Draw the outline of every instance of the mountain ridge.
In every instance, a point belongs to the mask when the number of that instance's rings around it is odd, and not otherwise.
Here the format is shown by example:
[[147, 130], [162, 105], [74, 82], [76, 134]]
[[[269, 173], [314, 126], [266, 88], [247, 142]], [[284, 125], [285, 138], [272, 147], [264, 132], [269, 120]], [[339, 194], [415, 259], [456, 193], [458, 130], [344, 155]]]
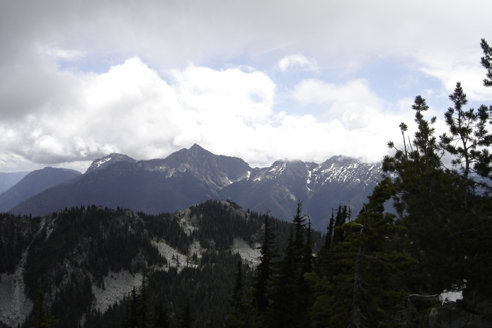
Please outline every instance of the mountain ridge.
[[[39, 290], [45, 293], [44, 304], [58, 321], [60, 327], [120, 327], [133, 288], [140, 289], [146, 276], [150, 294], [164, 302], [173, 319], [191, 298], [196, 306], [194, 327], [205, 327], [209, 320], [223, 321], [229, 307], [229, 298], [232, 293], [234, 272], [240, 260], [248, 272], [257, 262], [260, 255], [258, 247], [261, 240], [265, 215], [247, 211], [228, 201], [208, 201], [176, 212], [151, 215], [120, 209], [110, 209], [99, 206], [77, 207], [66, 209], [41, 217], [19, 217], [0, 212], [0, 254], [6, 255], [0, 263], [0, 327], [34, 327], [39, 313]], [[287, 243], [290, 224], [270, 217], [270, 222], [278, 233], [277, 241], [281, 247]], [[314, 249], [319, 249], [322, 242], [321, 234], [313, 232]]]
[[381, 175], [380, 164], [363, 162], [359, 160], [342, 156], [334, 156], [319, 164], [312, 162], [277, 160], [270, 167], [254, 168], [240, 158], [214, 154], [196, 144], [188, 149], [182, 149], [162, 159], [136, 160], [124, 154], [111, 154], [94, 161], [87, 172], [68, 184], [53, 187], [38, 194], [12, 208], [12, 213], [21, 214], [43, 215], [66, 207], [95, 204], [113, 208], [120, 207], [154, 214], [178, 210], [211, 199], [230, 199], [243, 207], [262, 212], [269, 211], [275, 216], [285, 220], [290, 220], [298, 201], [302, 201], [306, 212], [312, 216], [313, 226], [320, 230], [325, 228], [332, 210], [342, 204], [350, 204], [355, 212], [359, 210]]

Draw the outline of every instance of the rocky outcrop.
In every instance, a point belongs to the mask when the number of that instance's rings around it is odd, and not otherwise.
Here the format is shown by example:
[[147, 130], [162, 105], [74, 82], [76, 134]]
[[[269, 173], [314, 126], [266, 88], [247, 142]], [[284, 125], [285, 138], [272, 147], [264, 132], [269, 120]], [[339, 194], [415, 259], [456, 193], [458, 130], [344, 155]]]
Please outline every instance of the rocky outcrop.
[[459, 300], [455, 302], [449, 302], [442, 304], [442, 306], [432, 308], [429, 315], [429, 328], [488, 328], [492, 327], [492, 299], [490, 296], [486, 296], [477, 291], [464, 291], [463, 296], [463, 300]]

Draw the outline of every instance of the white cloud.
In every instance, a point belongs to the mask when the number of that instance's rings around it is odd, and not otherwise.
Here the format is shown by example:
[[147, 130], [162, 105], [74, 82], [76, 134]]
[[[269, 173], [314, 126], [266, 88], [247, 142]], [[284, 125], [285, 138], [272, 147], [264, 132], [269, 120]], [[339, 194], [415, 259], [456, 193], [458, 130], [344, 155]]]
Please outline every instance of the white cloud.
[[0, 130], [5, 137], [0, 141], [1, 157], [5, 159], [2, 167], [9, 167], [8, 161], [20, 157], [38, 164], [77, 163], [72, 165], [88, 165], [87, 161], [111, 152], [122, 152], [138, 159], [162, 157], [177, 149], [199, 143], [213, 152], [241, 157], [255, 165], [266, 165], [279, 158], [322, 161], [335, 154], [359, 156], [375, 161], [381, 159], [386, 150], [387, 132], [381, 126], [395, 125], [395, 132], [400, 118], [384, 112], [383, 103], [369, 88], [364, 80], [356, 80], [343, 85], [335, 85], [316, 80], [303, 81], [294, 90], [293, 95], [299, 102], [329, 104], [328, 115], [320, 118], [309, 115], [295, 115], [275, 111], [275, 83], [264, 73], [252, 70], [246, 72], [239, 69], [216, 70], [205, 67], [190, 65], [183, 69], [169, 72], [167, 81], [135, 56], [101, 74], [72, 74], [68, 80], [72, 84], [65, 86], [72, 96], [59, 98], [54, 102], [47, 96], [45, 109], [18, 118], [14, 123], [0, 123]]
[[318, 69], [316, 61], [313, 59], [309, 59], [301, 54], [295, 54], [289, 55], [284, 57], [280, 59], [277, 65], [279, 69], [283, 72], [292, 69], [297, 69], [311, 71], [317, 71]]
[[181, 104], [187, 108], [199, 109], [199, 120], [208, 121], [226, 121], [239, 119], [247, 122], [256, 122], [267, 119], [272, 110], [275, 86], [272, 80], [263, 73], [256, 71], [245, 72], [238, 69], [216, 70], [204, 67], [197, 67], [190, 65], [183, 71], [173, 70], [172, 75], [175, 80], [174, 90]]
[[422, 64], [421, 71], [440, 80], [448, 95], [454, 91], [457, 82], [461, 82], [463, 88], [469, 100], [482, 101], [486, 101], [492, 99], [492, 89], [483, 86], [483, 80], [486, 74], [486, 70], [480, 65], [480, 59], [483, 55], [478, 47], [472, 51], [464, 52], [457, 51], [451, 54], [440, 54], [439, 56], [429, 55], [420, 57]]
[[318, 80], [304, 80], [294, 87], [293, 94], [293, 98], [303, 104], [321, 104], [326, 106], [325, 117], [329, 119], [340, 119], [346, 128], [350, 130], [359, 129], [365, 126], [369, 126], [376, 121], [382, 120], [380, 116], [393, 116], [394, 114], [384, 112], [385, 106], [385, 102], [372, 92], [369, 87], [367, 81], [363, 80], [354, 80], [342, 85], [328, 83]]
[[0, 143], [3, 153], [14, 153], [34, 162], [51, 164], [63, 161], [76, 161], [93, 159], [109, 152], [123, 152], [140, 159], [167, 155], [172, 151], [196, 142], [212, 145], [227, 142], [232, 146], [236, 139], [246, 137], [251, 125], [268, 122], [272, 110], [275, 84], [264, 74], [256, 71], [244, 72], [238, 69], [218, 70], [190, 65], [183, 71], [174, 70], [171, 74], [173, 82], [168, 83], [138, 58], [130, 58], [122, 64], [113, 66], [109, 71], [101, 74], [88, 74], [72, 75], [68, 89], [72, 90], [71, 97], [52, 102], [51, 94], [46, 95], [44, 109], [18, 118], [15, 122], [0, 122], [0, 128], [5, 136]]

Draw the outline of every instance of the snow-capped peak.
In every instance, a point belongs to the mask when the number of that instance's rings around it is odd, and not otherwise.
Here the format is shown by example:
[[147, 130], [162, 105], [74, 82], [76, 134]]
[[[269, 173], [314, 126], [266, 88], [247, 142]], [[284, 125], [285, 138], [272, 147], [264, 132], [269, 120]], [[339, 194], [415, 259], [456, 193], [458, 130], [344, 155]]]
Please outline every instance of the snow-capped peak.
[[112, 153], [106, 156], [95, 160], [88, 169], [86, 173], [92, 172], [101, 169], [105, 168], [114, 163], [119, 162], [129, 162], [131, 163], [136, 162], [134, 159], [126, 155], [117, 153]]

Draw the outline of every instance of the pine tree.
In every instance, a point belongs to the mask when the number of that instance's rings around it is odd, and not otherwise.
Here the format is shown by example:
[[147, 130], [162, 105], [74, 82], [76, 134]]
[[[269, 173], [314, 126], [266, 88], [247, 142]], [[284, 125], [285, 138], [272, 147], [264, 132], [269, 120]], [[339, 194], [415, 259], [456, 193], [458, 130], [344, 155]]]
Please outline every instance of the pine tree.
[[458, 82], [454, 91], [449, 97], [455, 106], [449, 108], [445, 115], [446, 122], [450, 131], [450, 136], [443, 134], [441, 137], [441, 147], [455, 157], [452, 162], [455, 166], [460, 166], [463, 177], [468, 180], [470, 172], [475, 172], [485, 177], [489, 177], [492, 157], [488, 150], [492, 142], [492, 135], [485, 129], [489, 119], [488, 108], [482, 105], [476, 112], [473, 108], [466, 110], [462, 107], [467, 104], [466, 94], [464, 93], [460, 83]]
[[308, 224], [306, 231], [306, 241], [303, 248], [302, 261], [302, 265], [298, 283], [299, 287], [299, 295], [300, 297], [298, 301], [298, 320], [299, 322], [298, 327], [310, 327], [311, 325], [310, 319], [309, 310], [313, 301], [312, 293], [308, 282], [306, 279], [306, 275], [312, 273], [313, 269], [313, 264], [314, 260], [313, 255], [312, 230], [311, 226], [311, 222], [309, 219]]
[[485, 39], [481, 39], [481, 47], [484, 54], [484, 55], [481, 59], [481, 63], [483, 67], [487, 70], [486, 76], [487, 78], [483, 80], [483, 84], [488, 87], [492, 86], [492, 48], [490, 47]]
[[125, 318], [123, 322], [122, 326], [126, 328], [134, 328], [138, 327], [138, 300], [137, 289], [134, 287], [131, 292], [130, 295], [129, 305], [127, 306]]
[[191, 328], [192, 324], [192, 320], [191, 307], [189, 302], [186, 302], [186, 303], [178, 319], [178, 328]]
[[[488, 295], [492, 294], [492, 284], [489, 278], [492, 273], [492, 256], [490, 250], [492, 243], [492, 226], [490, 222], [492, 203], [489, 196], [470, 187], [475, 185], [470, 179], [474, 172], [486, 177], [490, 172], [489, 137], [485, 128], [489, 115], [484, 105], [476, 112], [462, 109], [467, 100], [459, 83], [455, 91], [450, 97], [454, 105], [445, 116], [451, 135], [442, 137], [439, 143], [434, 135], [434, 117], [428, 120], [423, 116], [428, 109], [425, 99], [417, 95], [413, 107], [417, 131], [412, 138], [406, 135], [408, 128], [405, 123], [399, 124], [402, 135], [402, 149], [398, 149], [392, 141], [387, 144], [395, 151], [393, 156], [386, 156], [383, 163], [385, 175], [356, 219], [335, 227], [329, 250], [320, 253], [319, 265], [314, 273], [307, 275], [313, 289], [315, 300], [311, 310], [312, 327], [356, 327], [417, 326], [405, 304], [406, 296], [410, 293], [436, 294], [452, 286], [463, 287], [466, 280], [466, 289], [478, 294]], [[490, 66], [492, 52], [483, 39], [482, 46], [485, 56], [481, 62], [488, 71], [486, 86], [492, 86]], [[446, 153], [451, 156], [454, 163], [460, 167], [460, 171], [448, 171], [442, 163], [440, 158]], [[398, 216], [384, 212], [384, 204], [391, 198]], [[344, 215], [340, 207], [336, 216], [339, 221]]]
[[39, 328], [50, 328], [54, 326], [57, 322], [54, 317], [48, 314], [46, 309], [45, 302], [45, 296], [44, 292], [40, 291], [38, 295], [38, 306], [37, 325], [35, 325]]
[[291, 231], [287, 245], [284, 251], [283, 258], [277, 264], [277, 272], [274, 280], [271, 300], [270, 323], [268, 326], [276, 328], [286, 327], [284, 328], [294, 327], [295, 317], [295, 299], [297, 295], [296, 289], [297, 275], [294, 242], [294, 232]]
[[309, 308], [311, 304], [311, 295], [309, 290], [309, 286], [305, 278], [305, 274], [312, 272], [312, 252], [311, 229], [310, 225], [306, 226], [306, 216], [302, 215], [302, 205], [299, 201], [297, 208], [287, 246], [284, 251], [283, 257], [278, 264], [277, 274], [275, 278], [272, 298], [271, 319], [271, 327], [309, 327]]
[[139, 294], [137, 299], [138, 313], [137, 317], [138, 323], [138, 328], [149, 328], [151, 325], [151, 317], [148, 310], [148, 279], [146, 273], [142, 277], [142, 284], [139, 290]]
[[250, 300], [245, 297], [244, 287], [242, 262], [239, 260], [237, 267], [235, 282], [231, 304], [231, 309], [224, 323], [224, 327], [229, 328], [251, 328], [256, 326], [258, 320], [259, 320], [257, 311], [251, 304]]
[[344, 232], [342, 228], [341, 227], [350, 219], [349, 214], [350, 212], [347, 206], [343, 206], [339, 205], [336, 216], [334, 225], [333, 236], [333, 242], [336, 243], [340, 242], [344, 240]]
[[293, 246], [296, 252], [300, 252], [302, 251], [305, 240], [305, 232], [306, 216], [305, 216], [301, 214], [302, 208], [302, 203], [298, 201], [296, 212], [296, 214], [293, 220], [294, 232]]
[[[424, 99], [418, 96], [413, 107], [416, 112], [417, 131], [408, 146], [404, 143], [404, 150], [398, 150], [391, 141], [388, 146], [395, 149], [395, 154], [384, 159], [383, 168], [391, 182], [395, 208], [403, 225], [408, 229], [408, 249], [419, 261], [419, 266], [410, 275], [412, 279], [412, 289], [419, 293], [440, 293], [443, 289], [463, 284], [464, 279], [469, 280], [471, 259], [482, 252], [475, 239], [487, 240], [486, 236], [476, 232], [477, 227], [482, 227], [483, 231], [489, 231], [485, 222], [486, 215], [482, 207], [488, 197], [477, 194], [474, 187], [476, 183], [470, 179], [472, 172], [487, 176], [490, 171], [490, 156], [488, 150], [491, 136], [485, 128], [489, 116], [484, 105], [476, 112], [472, 109], [466, 111], [462, 108], [468, 102], [459, 82], [450, 98], [454, 106], [448, 109], [445, 118], [451, 134], [442, 136], [439, 145], [434, 136], [434, 130], [430, 125], [436, 120], [426, 121], [422, 113], [428, 109]], [[460, 166], [460, 171], [451, 172], [443, 167], [440, 158], [445, 152], [452, 157], [453, 164]], [[400, 125], [405, 142], [406, 124]], [[464, 232], [470, 231], [471, 226], [476, 236]]]
[[393, 193], [394, 206], [403, 225], [408, 229], [409, 245], [411, 254], [420, 260], [420, 266], [414, 276], [415, 289], [421, 293], [436, 293], [442, 291], [454, 278], [449, 273], [449, 258], [443, 255], [455, 248], [450, 245], [452, 231], [448, 222], [449, 216], [461, 206], [462, 198], [458, 193], [450, 194], [449, 191], [455, 183], [454, 178], [443, 170], [439, 154], [440, 150], [432, 126], [436, 119], [432, 117], [429, 123], [422, 115], [428, 108], [423, 98], [418, 95], [412, 108], [416, 111], [415, 118], [418, 127], [409, 145], [410, 149], [404, 151], [397, 149], [391, 141], [388, 145], [396, 150], [394, 156], [386, 156], [383, 163], [383, 170], [388, 173], [387, 177], [391, 182], [391, 189]]
[[260, 263], [256, 269], [253, 287], [253, 295], [257, 309], [261, 313], [266, 312], [269, 306], [269, 289], [270, 289], [273, 271], [273, 263], [275, 256], [274, 250], [275, 244], [275, 234], [271, 226], [270, 217], [267, 215], [264, 216], [263, 235], [263, 241], [260, 250]]
[[239, 310], [243, 301], [243, 282], [242, 265], [241, 261], [238, 261], [237, 268], [236, 276], [231, 305], [233, 309], [237, 309]]
[[403, 309], [405, 304], [405, 282], [401, 278], [402, 274], [413, 262], [405, 253], [398, 250], [403, 228], [395, 223], [393, 215], [384, 213], [384, 203], [393, 195], [389, 191], [391, 184], [385, 179], [375, 190], [363, 210], [354, 221], [347, 222], [342, 227], [345, 234], [344, 240], [334, 244], [328, 253], [322, 256], [327, 256], [331, 266], [330, 270], [318, 272], [307, 276], [313, 287], [315, 301], [311, 309], [312, 327], [375, 327], [398, 326], [402, 324], [396, 320], [395, 314]]
[[325, 250], [329, 250], [330, 249], [333, 238], [334, 226], [335, 222], [334, 217], [334, 212], [332, 208], [332, 213], [327, 230], [327, 235], [326, 233], [324, 248]]
[[159, 303], [155, 305], [154, 310], [154, 320], [153, 327], [156, 328], [169, 328], [170, 326], [169, 318], [165, 308], [161, 300]]

